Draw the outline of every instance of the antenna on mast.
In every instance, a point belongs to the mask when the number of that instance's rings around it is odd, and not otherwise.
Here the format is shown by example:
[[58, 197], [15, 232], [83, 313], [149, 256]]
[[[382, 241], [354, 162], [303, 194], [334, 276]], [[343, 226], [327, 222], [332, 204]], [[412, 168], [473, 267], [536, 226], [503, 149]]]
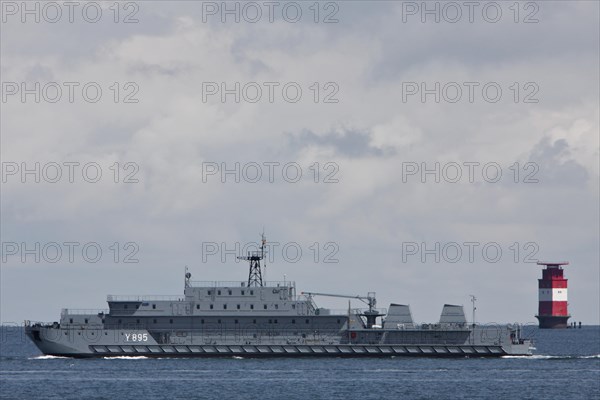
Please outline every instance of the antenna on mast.
[[264, 259], [265, 254], [266, 242], [266, 237], [263, 229], [263, 233], [261, 235], [261, 243], [258, 251], [249, 251], [246, 256], [239, 256], [238, 259], [243, 259], [249, 261], [249, 273], [247, 285], [248, 287], [255, 286], [263, 286], [262, 270], [261, 266], [260, 261]]
[[475, 318], [476, 304], [476, 300], [477, 300], [475, 296], [474, 295], [470, 295], [472, 304], [472, 326], [475, 327]]
[[[263, 225], [263, 228], [261, 236], [261, 253], [264, 259], [264, 250], [266, 247], [266, 242], [265, 229]], [[266, 263], [266, 259], [265, 259], [263, 267], [263, 274], [266, 282], [266, 269], [267, 265]]]
[[188, 267], [186, 264], [185, 269], [185, 286], [186, 288], [190, 286], [191, 273], [188, 271]]

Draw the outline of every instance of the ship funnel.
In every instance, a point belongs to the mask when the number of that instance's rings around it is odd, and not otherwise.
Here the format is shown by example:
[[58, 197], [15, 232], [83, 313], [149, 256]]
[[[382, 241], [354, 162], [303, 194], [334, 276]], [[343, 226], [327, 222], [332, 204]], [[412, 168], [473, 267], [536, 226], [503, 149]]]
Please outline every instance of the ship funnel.
[[445, 304], [442, 311], [439, 323], [442, 324], [467, 324], [466, 318], [464, 312], [463, 306]]
[[402, 326], [406, 328], [413, 328], [414, 324], [409, 305], [390, 304], [390, 305], [385, 321], [385, 325], [393, 327], [396, 326]]

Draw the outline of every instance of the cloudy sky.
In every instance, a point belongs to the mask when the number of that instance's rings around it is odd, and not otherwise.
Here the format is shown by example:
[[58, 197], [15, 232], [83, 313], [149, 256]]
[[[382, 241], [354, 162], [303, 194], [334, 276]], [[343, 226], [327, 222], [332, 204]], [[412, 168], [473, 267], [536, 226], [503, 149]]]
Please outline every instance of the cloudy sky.
[[[2, 237], [1, 322], [57, 321], [61, 308], [104, 308], [107, 294], [181, 294], [186, 264], [196, 280], [244, 280], [248, 266], [235, 260], [236, 248], [259, 240], [263, 227], [272, 247], [266, 275], [269, 280], [295, 279], [299, 290], [354, 294], [376, 291], [381, 308], [392, 302], [410, 304], [416, 321], [436, 321], [444, 303], [470, 305], [469, 295], [476, 295], [479, 322], [536, 322], [538, 260], [568, 261], [569, 307], [575, 321], [600, 324], [599, 218], [599, 4], [590, 1], [514, 2], [477, 2], [472, 10], [459, 3], [434, 3], [377, 1], [276, 3], [272, 10], [262, 3], [228, 3], [225, 11], [221, 2], [168, 2], [88, 3], [72, 10], [59, 1], [57, 8], [38, 4], [39, 23], [16, 2], [2, 2], [1, 34], [1, 233]], [[345, 300], [321, 298], [318, 304], [335, 308], [347, 307]]]

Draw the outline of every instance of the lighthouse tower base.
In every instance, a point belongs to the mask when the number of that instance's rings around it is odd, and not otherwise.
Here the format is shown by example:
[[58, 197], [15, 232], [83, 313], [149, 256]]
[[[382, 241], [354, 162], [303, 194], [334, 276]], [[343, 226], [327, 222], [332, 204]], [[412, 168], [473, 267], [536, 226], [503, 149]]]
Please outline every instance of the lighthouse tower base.
[[539, 329], [566, 329], [568, 324], [567, 325], [567, 320], [571, 317], [568, 315], [564, 316], [536, 315], [536, 317], [539, 321]]

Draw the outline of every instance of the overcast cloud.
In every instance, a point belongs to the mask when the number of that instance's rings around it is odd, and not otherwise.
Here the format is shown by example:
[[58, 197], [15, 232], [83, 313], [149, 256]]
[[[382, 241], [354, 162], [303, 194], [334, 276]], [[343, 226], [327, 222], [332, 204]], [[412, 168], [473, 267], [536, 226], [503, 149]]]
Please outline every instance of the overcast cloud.
[[[118, 24], [107, 2], [100, 22], [87, 23], [76, 10], [74, 24], [65, 16], [57, 23], [25, 21], [3, 8], [1, 31], [1, 154], [4, 172], [1, 195], [2, 252], [0, 321], [57, 320], [61, 308], [104, 308], [106, 294], [177, 294], [183, 291], [183, 271], [186, 264], [197, 280], [244, 280], [248, 268], [233, 257], [203, 256], [203, 243], [257, 242], [264, 226], [268, 240], [279, 243], [267, 268], [268, 280], [295, 279], [299, 290], [354, 294], [376, 291], [381, 308], [393, 302], [410, 304], [416, 321], [436, 321], [444, 303], [469, 305], [470, 293], [478, 297], [478, 321], [535, 322], [539, 268], [528, 260], [568, 260], [569, 307], [575, 321], [600, 325], [599, 192], [599, 3], [590, 1], [521, 2], [517, 24], [509, 3], [497, 3], [504, 13], [496, 24], [484, 20], [478, 7], [471, 23], [465, 13], [456, 24], [407, 14], [407, 7], [421, 2], [322, 2], [317, 24], [309, 3], [298, 3], [304, 12], [301, 21], [291, 24], [278, 13], [271, 23], [265, 14], [257, 23], [221, 21], [220, 16], [203, 13], [209, 3], [136, 1], [138, 23], [121, 23], [132, 9], [121, 9]], [[27, 245], [72, 242], [101, 244], [104, 257], [97, 263], [87, 262], [76, 249], [73, 264], [65, 254], [55, 263], [7, 253], [8, 242]], [[57, 184], [6, 172], [14, 166], [36, 164], [80, 162], [72, 184], [65, 175]], [[63, 96], [55, 103], [29, 95], [9, 94], [9, 84], [62, 84]], [[258, 182], [206, 174], [208, 168], [253, 163], [261, 164], [263, 176]], [[251, 91], [236, 104], [233, 96], [207, 95], [208, 83], [230, 87], [254, 82], [263, 89], [258, 102], [247, 101]], [[437, 263], [434, 255], [409, 254], [410, 242], [435, 248], [435, 242], [461, 244], [462, 257], [452, 263], [452, 245]], [[81, 165], [97, 162], [104, 174], [96, 184], [81, 179]], [[104, 91], [96, 104], [82, 98], [81, 87], [95, 81]], [[293, 241], [304, 250], [298, 263], [283, 258], [281, 247]], [[429, 89], [451, 83], [435, 102], [435, 95], [407, 94], [424, 82]], [[285, 101], [281, 88], [292, 81], [303, 90], [298, 102]], [[494, 263], [480, 253], [485, 243], [498, 243], [503, 256]], [[441, 178], [408, 174], [423, 163], [430, 169], [439, 162]], [[285, 163], [298, 163], [304, 176], [294, 184], [292, 169], [284, 180], [281, 171]], [[481, 89], [490, 82], [503, 91], [497, 102], [485, 99]], [[137, 263], [123, 263], [129, 241], [138, 246]], [[319, 298], [319, 304], [344, 309], [346, 302]], [[71, 103], [64, 82], [79, 82]], [[335, 7], [326, 4], [337, 4], [336, 23], [321, 22]], [[464, 242], [479, 242], [471, 262]], [[265, 162], [279, 162], [271, 183]], [[117, 241], [121, 249], [115, 263], [110, 246]], [[272, 103], [265, 82], [276, 82]], [[455, 165], [461, 166], [462, 177], [453, 183]], [[114, 163], [119, 162], [119, 183], [114, 183]], [[128, 172], [140, 182], [124, 184]], [[119, 83], [118, 103], [110, 86]], [[503, 175], [491, 182], [498, 165]], [[463, 97], [452, 103], [458, 86]], [[474, 169], [472, 183], [467, 175], [470, 164]], [[320, 87], [316, 104], [314, 82]], [[523, 23], [527, 15], [538, 23]], [[493, 167], [482, 176], [484, 164]]]

